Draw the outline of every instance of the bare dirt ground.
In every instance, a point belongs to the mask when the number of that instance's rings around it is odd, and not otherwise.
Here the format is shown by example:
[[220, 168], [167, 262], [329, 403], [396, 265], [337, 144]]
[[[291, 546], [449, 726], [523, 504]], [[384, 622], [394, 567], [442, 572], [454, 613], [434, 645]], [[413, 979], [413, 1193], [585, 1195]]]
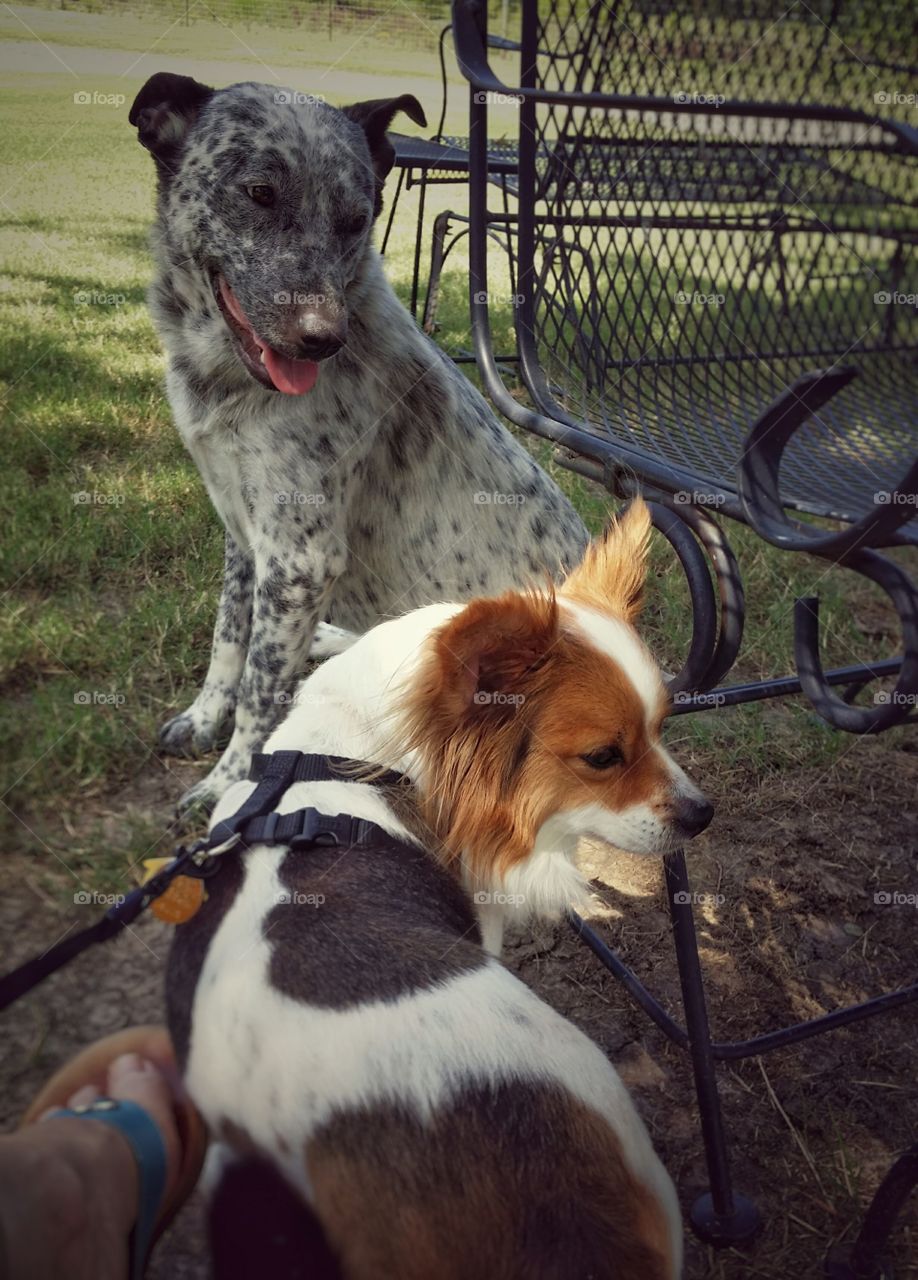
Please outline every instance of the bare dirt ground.
[[[881, 740], [857, 739], [836, 763], [760, 780], [738, 760], [712, 829], [689, 850], [695, 892], [709, 896], [695, 908], [712, 1021], [719, 1039], [739, 1039], [913, 981], [916, 907], [881, 897], [918, 892], [918, 745], [913, 738], [894, 745]], [[688, 1237], [686, 1276], [720, 1279], [819, 1277], [828, 1243], [853, 1237], [871, 1195], [895, 1156], [918, 1137], [918, 1018], [913, 1008], [721, 1070], [720, 1080], [738, 1187], [755, 1198], [767, 1221], [752, 1249], [715, 1254]], [[619, 985], [566, 929], [544, 928], [512, 940], [506, 960], [522, 979], [592, 1036], [611, 1057], [632, 1091], [687, 1208], [706, 1183], [688, 1060], [639, 1013]], [[121, 940], [82, 957], [6, 1014], [0, 1077], [3, 1127], [9, 1128], [41, 1081], [67, 1056], [93, 1038], [133, 1023], [162, 1020], [162, 971], [170, 930], [149, 918]], [[587, 860], [597, 890], [589, 917], [674, 1014], [679, 1014], [678, 984], [660, 867], [648, 861], [592, 851]], [[70, 890], [55, 895], [27, 861], [6, 863], [0, 906], [3, 970], [56, 939], [70, 925], [87, 923], [86, 909], [69, 906]], [[200, 1204], [195, 1197], [162, 1242], [149, 1272], [153, 1280], [194, 1280], [207, 1274]], [[918, 1206], [913, 1202], [891, 1252], [898, 1279], [918, 1276]], [[139, 781], [144, 808], [164, 816], [181, 788], [163, 773]], [[711, 775], [715, 762], [698, 755], [683, 761], [700, 780]]]

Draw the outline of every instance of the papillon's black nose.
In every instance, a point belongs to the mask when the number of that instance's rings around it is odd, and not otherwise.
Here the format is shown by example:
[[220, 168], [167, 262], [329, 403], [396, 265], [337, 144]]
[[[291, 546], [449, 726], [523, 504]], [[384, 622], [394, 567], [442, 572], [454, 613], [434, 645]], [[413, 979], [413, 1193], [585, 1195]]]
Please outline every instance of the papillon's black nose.
[[700, 833], [709, 825], [714, 813], [713, 806], [704, 796], [680, 796], [675, 803], [673, 810], [673, 820], [675, 825], [686, 838], [692, 838]]

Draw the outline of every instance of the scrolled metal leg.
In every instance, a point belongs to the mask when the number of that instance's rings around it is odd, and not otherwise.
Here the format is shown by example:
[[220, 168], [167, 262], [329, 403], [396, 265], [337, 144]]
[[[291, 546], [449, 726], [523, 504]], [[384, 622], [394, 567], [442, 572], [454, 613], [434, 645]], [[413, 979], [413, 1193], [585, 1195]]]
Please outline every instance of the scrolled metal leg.
[[[699, 690], [710, 690], [727, 675], [737, 658], [743, 638], [745, 618], [745, 593], [739, 565], [723, 529], [713, 518], [707, 508], [688, 503], [679, 505], [678, 514], [690, 528], [704, 549], [714, 574], [720, 605], [720, 625], [715, 649]], [[693, 610], [698, 606], [693, 596]]]
[[653, 525], [669, 542], [679, 559], [690, 594], [692, 606], [692, 637], [688, 655], [682, 669], [669, 683], [670, 692], [675, 697], [684, 692], [706, 688], [705, 681], [716, 651], [717, 639], [717, 608], [708, 565], [703, 551], [680, 514], [667, 505], [653, 501], [648, 503]]
[[[655, 527], [667, 537], [680, 559], [691, 597], [693, 624], [692, 644], [684, 668], [671, 683], [672, 694], [711, 690], [733, 666], [741, 646], [745, 616], [745, 595], [739, 566], [725, 534], [706, 509], [687, 503], [675, 504], [669, 496], [646, 488]], [[717, 588], [719, 614], [710, 580], [711, 571]]]
[[832, 1250], [826, 1260], [825, 1273], [828, 1280], [886, 1280], [893, 1275], [883, 1261], [883, 1253], [906, 1200], [918, 1184], [918, 1143], [898, 1158], [881, 1183], [870, 1204], [860, 1232], [853, 1246], [841, 1246]]
[[780, 463], [784, 450], [803, 423], [856, 377], [856, 369], [840, 367], [826, 372], [815, 371], [802, 376], [767, 408], [748, 433], [738, 470], [739, 494], [749, 523], [765, 540], [786, 551], [805, 551], [868, 577], [886, 591], [898, 615], [903, 635], [904, 659], [895, 691], [872, 708], [852, 706], [852, 699], [836, 696], [824, 676], [819, 656], [818, 602], [814, 597], [797, 600], [794, 613], [795, 656], [801, 687], [819, 715], [835, 728], [854, 733], [875, 733], [906, 720], [918, 701], [918, 592], [902, 568], [870, 548], [891, 544], [900, 529], [911, 521], [918, 494], [918, 456], [906, 469], [898, 485], [874, 506], [874, 510], [841, 530], [828, 532], [788, 518], [780, 496]]
[[873, 551], [862, 550], [848, 555], [843, 564], [844, 568], [861, 574], [879, 585], [888, 595], [897, 613], [902, 630], [904, 657], [895, 688], [889, 693], [878, 696], [874, 707], [857, 707], [835, 694], [825, 677], [819, 654], [818, 598], [808, 597], [796, 600], [794, 615], [794, 644], [795, 660], [802, 689], [820, 716], [833, 726], [848, 732], [868, 734], [880, 732], [894, 724], [905, 722], [918, 704], [918, 592], [909, 577], [899, 565]]

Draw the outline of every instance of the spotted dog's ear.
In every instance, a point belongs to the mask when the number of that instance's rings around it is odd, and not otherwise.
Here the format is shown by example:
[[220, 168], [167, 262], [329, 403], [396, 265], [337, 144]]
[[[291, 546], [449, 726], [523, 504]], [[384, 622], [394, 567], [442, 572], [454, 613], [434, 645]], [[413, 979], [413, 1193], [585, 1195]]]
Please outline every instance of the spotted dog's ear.
[[396, 113], [403, 112], [416, 124], [425, 128], [427, 121], [422, 106], [413, 95], [405, 94], [395, 98], [371, 100], [354, 104], [343, 108], [344, 114], [363, 129], [370, 149], [376, 181], [375, 215], [380, 214], [382, 207], [382, 190], [383, 184], [394, 163], [395, 151], [386, 134]]
[[171, 173], [181, 147], [190, 127], [200, 110], [216, 91], [190, 77], [168, 73], [157, 73], [148, 80], [136, 97], [130, 111], [129, 120], [137, 129], [139, 142], [150, 151], [165, 177]]

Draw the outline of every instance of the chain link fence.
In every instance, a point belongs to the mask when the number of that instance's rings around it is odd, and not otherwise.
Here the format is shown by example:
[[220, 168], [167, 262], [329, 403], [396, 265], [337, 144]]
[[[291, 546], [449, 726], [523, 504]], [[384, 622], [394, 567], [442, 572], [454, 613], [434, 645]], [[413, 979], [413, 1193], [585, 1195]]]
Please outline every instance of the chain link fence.
[[[440, 28], [451, 20], [449, 0], [378, 0], [374, 4], [361, 0], [231, 0], [61, 0], [52, 6], [62, 11], [118, 15], [161, 16], [187, 26], [212, 23], [233, 26], [258, 26], [277, 29], [313, 28], [317, 37], [332, 39], [350, 33], [377, 38], [409, 47], [432, 47]], [[519, 0], [489, 0], [493, 31], [513, 35], [514, 19], [518, 18]], [[51, 4], [35, 4], [40, 8], [51, 8]]]

